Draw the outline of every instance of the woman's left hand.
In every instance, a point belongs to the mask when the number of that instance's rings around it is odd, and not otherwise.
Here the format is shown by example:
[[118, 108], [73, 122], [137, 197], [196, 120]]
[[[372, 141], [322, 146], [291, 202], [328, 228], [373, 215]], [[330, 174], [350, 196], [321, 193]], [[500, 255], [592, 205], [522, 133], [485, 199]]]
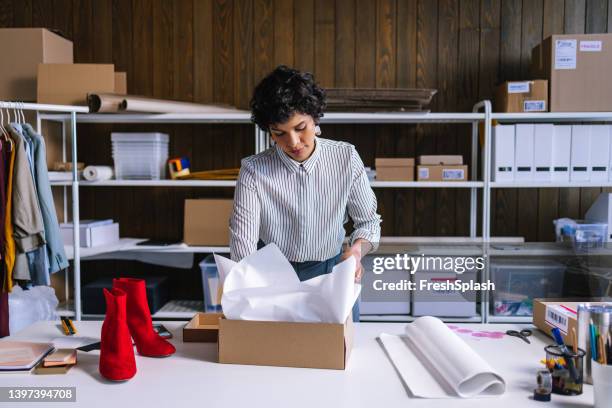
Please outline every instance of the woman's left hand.
[[349, 247], [343, 252], [341, 257], [341, 261], [345, 260], [351, 256], [354, 256], [356, 261], [355, 278], [355, 282], [358, 283], [360, 282], [363, 272], [363, 268], [361, 262], [362, 254], [361, 250], [361, 246], [359, 243], [355, 243], [353, 246]]

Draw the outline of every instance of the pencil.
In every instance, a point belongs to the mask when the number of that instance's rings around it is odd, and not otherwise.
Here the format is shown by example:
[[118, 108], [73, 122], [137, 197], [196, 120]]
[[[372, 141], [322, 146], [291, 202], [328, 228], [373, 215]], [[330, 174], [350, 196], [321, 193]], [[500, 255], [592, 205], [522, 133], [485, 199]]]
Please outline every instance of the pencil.
[[604, 365], [607, 365], [607, 360], [603, 338], [604, 337], [600, 336], [598, 338], [598, 346], [600, 358], [599, 357], [599, 362]]
[[572, 328], [571, 333], [571, 339], [573, 350], [574, 354], [578, 353], [578, 349], [577, 338], [576, 329], [574, 328]]

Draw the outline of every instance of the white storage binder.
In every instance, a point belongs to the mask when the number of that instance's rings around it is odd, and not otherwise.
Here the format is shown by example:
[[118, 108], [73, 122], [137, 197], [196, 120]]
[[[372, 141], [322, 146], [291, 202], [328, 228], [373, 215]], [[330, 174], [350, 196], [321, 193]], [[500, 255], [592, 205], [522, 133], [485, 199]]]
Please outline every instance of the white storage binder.
[[552, 172], [552, 142], [554, 130], [554, 125], [550, 124], [536, 124], [534, 131], [534, 174], [533, 179], [539, 181], [550, 181]]
[[513, 181], [515, 168], [514, 169], [515, 149], [515, 125], [498, 125], [493, 128], [492, 147], [492, 162], [493, 168], [492, 175], [493, 181]]
[[514, 175], [515, 175], [515, 180], [521, 180], [526, 181], [533, 180], [534, 168], [534, 132], [535, 126], [532, 124], [517, 124], [515, 128], [515, 165], [516, 167]]
[[572, 125], [571, 150], [571, 164], [570, 181], [590, 181], [590, 143], [591, 139], [590, 135], [591, 127], [588, 125]]

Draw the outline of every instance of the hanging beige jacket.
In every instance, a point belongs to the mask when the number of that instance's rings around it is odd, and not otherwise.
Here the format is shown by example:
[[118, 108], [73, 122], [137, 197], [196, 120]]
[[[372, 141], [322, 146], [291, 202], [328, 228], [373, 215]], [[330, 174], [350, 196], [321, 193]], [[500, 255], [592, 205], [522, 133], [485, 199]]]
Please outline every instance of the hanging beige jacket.
[[30, 272], [26, 253], [35, 249], [45, 244], [43, 220], [24, 144], [24, 139], [13, 127], [9, 126], [10, 135], [15, 145], [15, 155], [12, 179], [12, 207], [13, 235], [16, 246], [16, 256], [13, 271], [13, 279], [30, 280]]

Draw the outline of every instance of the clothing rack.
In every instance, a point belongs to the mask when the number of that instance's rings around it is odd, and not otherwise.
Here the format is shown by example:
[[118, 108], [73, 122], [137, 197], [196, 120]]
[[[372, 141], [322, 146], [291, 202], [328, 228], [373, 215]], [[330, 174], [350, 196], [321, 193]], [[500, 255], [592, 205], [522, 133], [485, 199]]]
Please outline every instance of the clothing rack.
[[73, 243], [74, 253], [73, 258], [74, 288], [75, 316], [76, 321], [81, 319], [80, 259], [79, 212], [79, 188], [77, 166], [77, 140], [76, 117], [76, 113], [88, 113], [89, 109], [83, 106], [61, 105], [29, 103], [10, 101], [0, 101], [0, 109], [4, 109], [18, 111], [34, 111], [37, 113], [36, 128], [38, 133], [41, 134], [41, 121], [39, 113], [43, 112], [70, 113], [70, 123], [72, 147], [72, 155], [71, 160], [73, 165], [72, 172], [72, 217], [74, 226], [73, 231]]

